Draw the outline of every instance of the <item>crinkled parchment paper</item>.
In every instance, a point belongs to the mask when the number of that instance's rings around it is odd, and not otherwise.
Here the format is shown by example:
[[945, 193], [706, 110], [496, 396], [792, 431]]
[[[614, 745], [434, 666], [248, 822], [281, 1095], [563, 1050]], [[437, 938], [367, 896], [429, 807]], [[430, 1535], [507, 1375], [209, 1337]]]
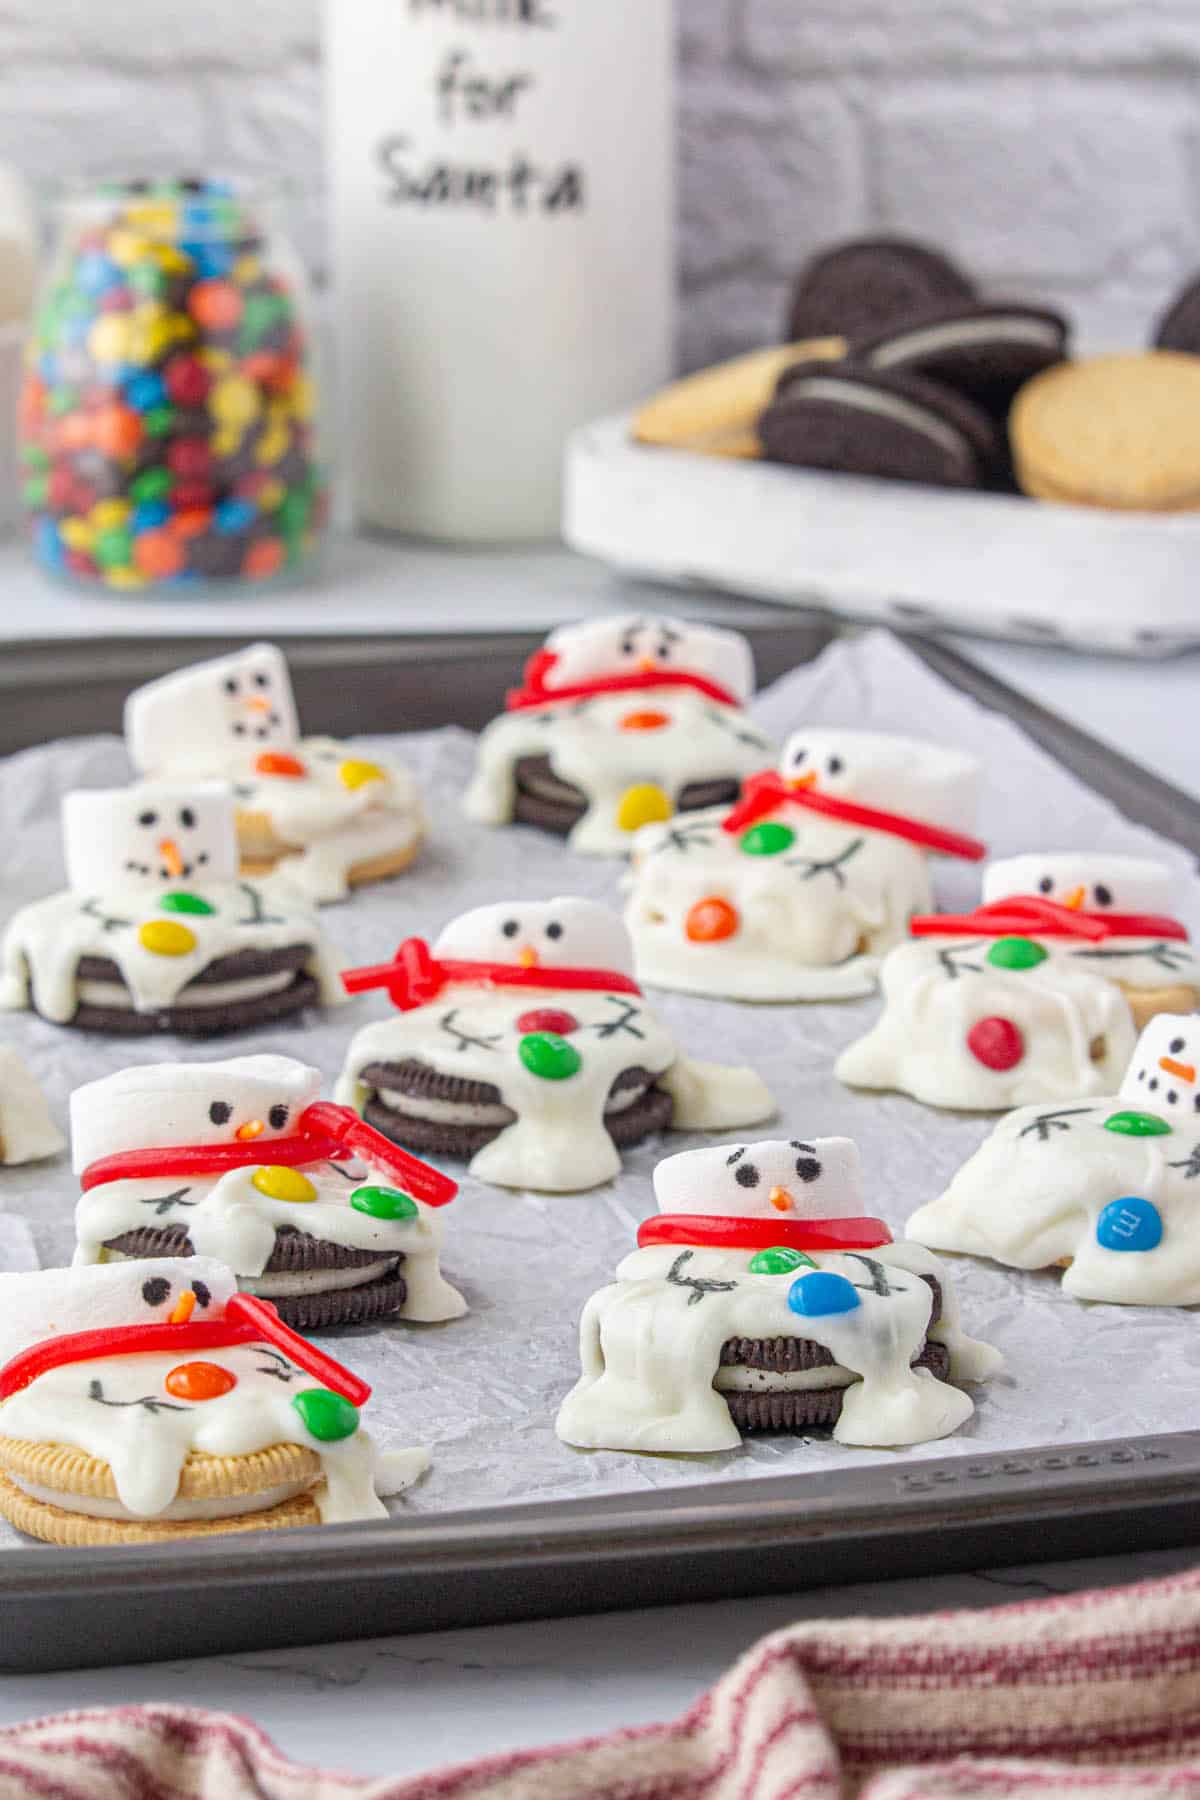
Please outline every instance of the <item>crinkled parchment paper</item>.
[[[398, 1505], [427, 1511], [845, 1467], [874, 1461], [961, 1455], [1184, 1429], [1198, 1424], [1200, 1342], [1195, 1311], [1082, 1305], [1063, 1296], [1055, 1274], [1023, 1275], [961, 1258], [952, 1263], [968, 1329], [1003, 1349], [1010, 1372], [977, 1392], [977, 1416], [957, 1437], [904, 1452], [850, 1451], [828, 1441], [762, 1438], [726, 1455], [673, 1459], [568, 1450], [552, 1432], [557, 1403], [577, 1375], [576, 1324], [582, 1305], [632, 1246], [637, 1223], [654, 1210], [649, 1177], [658, 1157], [703, 1140], [672, 1133], [627, 1155], [624, 1175], [605, 1190], [555, 1197], [491, 1190], [469, 1180], [445, 1217], [444, 1267], [470, 1298], [470, 1316], [447, 1326], [358, 1328], [322, 1340], [376, 1386], [367, 1420], [381, 1443], [431, 1445], [432, 1473]], [[997, 856], [1029, 849], [1096, 848], [1163, 856], [1179, 875], [1179, 914], [1200, 928], [1200, 893], [1188, 854], [1122, 818], [1005, 721], [944, 685], [891, 638], [879, 632], [832, 649], [764, 693], [754, 710], [777, 737], [806, 722], [907, 731], [975, 750], [987, 771], [980, 830]], [[869, 1207], [901, 1233], [907, 1215], [938, 1191], [991, 1128], [987, 1118], [934, 1113], [902, 1098], [848, 1092], [831, 1075], [835, 1055], [874, 1019], [878, 1001], [760, 1009], [664, 994], [650, 997], [689, 1051], [700, 1057], [753, 1064], [778, 1098], [780, 1135], [852, 1135], [863, 1151]], [[573, 856], [555, 840], [526, 829], [491, 831], [466, 822], [457, 805], [473, 759], [470, 735], [453, 729], [387, 741], [419, 774], [434, 823], [429, 849], [412, 872], [323, 914], [328, 929], [352, 962], [383, 960], [406, 935], [435, 933], [446, 918], [482, 901], [582, 893], [618, 904], [619, 865]], [[134, 1061], [201, 1060], [272, 1050], [319, 1064], [332, 1082], [353, 1031], [388, 1008], [378, 993], [296, 1025], [197, 1046], [152, 1039], [124, 1044], [59, 1028], [24, 1015], [0, 1015], [0, 1033], [28, 1059], [63, 1127], [71, 1088]], [[93, 739], [50, 745], [0, 764], [1, 916], [61, 885], [56, 802], [66, 788], [122, 782], [130, 772], [120, 743]], [[43, 1266], [70, 1258], [75, 1187], [66, 1161], [0, 1171], [0, 1210], [28, 1219]], [[977, 870], [939, 864], [939, 901], [958, 909], [977, 894]], [[0, 1266], [28, 1266], [10, 1220], [0, 1216]]]

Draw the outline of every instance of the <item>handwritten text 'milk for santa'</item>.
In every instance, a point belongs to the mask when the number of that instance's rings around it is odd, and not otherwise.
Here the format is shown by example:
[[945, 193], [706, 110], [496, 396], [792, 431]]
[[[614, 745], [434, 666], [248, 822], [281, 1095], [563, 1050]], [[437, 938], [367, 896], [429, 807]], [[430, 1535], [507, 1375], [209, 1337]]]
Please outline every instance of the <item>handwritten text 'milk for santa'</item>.
[[443, 17], [463, 23], [528, 25], [545, 29], [556, 28], [558, 21], [543, 0], [409, 0], [409, 10], [412, 15]]

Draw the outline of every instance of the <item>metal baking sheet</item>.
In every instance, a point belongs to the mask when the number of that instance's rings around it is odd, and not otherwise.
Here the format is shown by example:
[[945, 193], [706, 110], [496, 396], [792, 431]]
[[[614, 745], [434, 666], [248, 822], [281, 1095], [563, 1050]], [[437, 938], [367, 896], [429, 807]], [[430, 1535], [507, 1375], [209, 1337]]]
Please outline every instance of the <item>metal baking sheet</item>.
[[[958, 1437], [902, 1453], [850, 1451], [821, 1440], [761, 1439], [725, 1457], [648, 1458], [567, 1451], [552, 1435], [553, 1410], [575, 1371], [575, 1323], [584, 1297], [608, 1278], [650, 1207], [649, 1175], [657, 1156], [691, 1141], [679, 1136], [634, 1152], [620, 1181], [589, 1196], [504, 1195], [469, 1181], [447, 1222], [446, 1268], [469, 1292], [472, 1316], [449, 1327], [366, 1330], [337, 1336], [337, 1350], [377, 1385], [369, 1419], [383, 1441], [431, 1443], [435, 1467], [386, 1525], [92, 1554], [15, 1546], [0, 1550], [0, 1602], [21, 1627], [0, 1639], [0, 1666], [33, 1668], [261, 1646], [931, 1569], [1012, 1558], [1181, 1542], [1194, 1527], [1200, 1468], [1195, 1397], [1185, 1381], [1145, 1375], [1194, 1367], [1194, 1315], [1177, 1310], [1083, 1307], [1063, 1297], [1054, 1276], [1022, 1276], [960, 1259], [953, 1267], [969, 1328], [1005, 1349], [1011, 1374], [979, 1392], [977, 1419]], [[1192, 871], [1200, 830], [1186, 797], [1157, 795], [1178, 842], [1167, 846], [1079, 785], [998, 713], [980, 711], [885, 635], [839, 645], [761, 698], [760, 717], [778, 734], [803, 719], [911, 729], [978, 748], [990, 773], [983, 830], [1000, 854], [1040, 843], [1158, 850], [1174, 863], [1193, 925], [1200, 914]], [[931, 1114], [907, 1101], [849, 1094], [827, 1073], [836, 1048], [863, 1029], [877, 1004], [758, 1010], [664, 995], [653, 1001], [694, 1054], [752, 1061], [773, 1085], [787, 1129], [854, 1134], [863, 1148], [872, 1205], [898, 1227], [987, 1133], [990, 1121]], [[483, 897], [579, 891], [614, 899], [618, 871], [525, 832], [483, 833], [458, 819], [453, 801], [471, 760], [469, 737], [454, 729], [395, 743], [427, 783], [437, 824], [429, 854], [414, 873], [325, 916], [352, 958], [373, 958]], [[30, 752], [0, 769], [0, 813], [19, 852], [6, 866], [3, 911], [51, 887], [58, 870], [52, 799], [61, 785], [121, 779], [124, 753], [112, 740], [85, 739]], [[121, 1047], [11, 1016], [0, 1023], [51, 1087], [60, 1119], [69, 1086], [133, 1059], [163, 1056], [163, 1042]], [[64, 1164], [0, 1172], [0, 1206], [28, 1220], [45, 1263], [68, 1254], [73, 1184]], [[375, 996], [302, 1029], [183, 1051], [200, 1058], [275, 1047], [335, 1071], [352, 1030], [386, 1008]], [[1114, 781], [1128, 808], [1145, 817], [1135, 777], [1050, 715], [1032, 716], [1041, 736]], [[950, 905], [969, 897], [970, 872], [948, 871], [940, 892]], [[486, 666], [497, 692], [513, 669], [512, 649]], [[952, 655], [941, 672], [962, 687], [974, 678]]]

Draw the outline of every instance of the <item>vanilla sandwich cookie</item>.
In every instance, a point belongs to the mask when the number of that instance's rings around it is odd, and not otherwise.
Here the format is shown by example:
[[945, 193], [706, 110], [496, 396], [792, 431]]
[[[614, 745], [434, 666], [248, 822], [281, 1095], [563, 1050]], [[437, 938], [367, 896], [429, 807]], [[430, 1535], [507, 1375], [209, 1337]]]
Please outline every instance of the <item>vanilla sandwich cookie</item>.
[[620, 1172], [620, 1149], [662, 1129], [723, 1130], [765, 1119], [774, 1111], [771, 1096], [753, 1071], [690, 1060], [650, 1009], [632, 975], [632, 947], [617, 917], [590, 900], [563, 898], [544, 903], [514, 902], [478, 908], [451, 922], [433, 945], [407, 939], [392, 963], [345, 974], [350, 992], [384, 988], [398, 1012], [359, 1031], [350, 1046], [336, 1094], [381, 1132], [404, 1144], [468, 1161], [472, 1175], [501, 1186], [559, 1192], [592, 1188]]
[[466, 1302], [441, 1274], [439, 1209], [455, 1196], [456, 1184], [369, 1129], [350, 1110], [320, 1102], [321, 1073], [283, 1056], [253, 1056], [221, 1062], [136, 1066], [82, 1087], [71, 1095], [72, 1153], [83, 1192], [76, 1208], [77, 1266], [161, 1257], [212, 1257], [233, 1269], [242, 1290], [272, 1301], [287, 1324], [301, 1332], [391, 1318], [434, 1323], [463, 1315]]
[[224, 784], [193, 781], [67, 794], [61, 807], [68, 890], [22, 908], [9, 922], [0, 945], [0, 1007], [31, 1010], [57, 1023], [123, 1037], [165, 1031], [191, 1036], [215, 1035], [271, 1023], [316, 1005], [338, 1005], [344, 998], [337, 977], [341, 962], [305, 900], [283, 883], [248, 881], [238, 874], [231, 791]]
[[414, 780], [403, 767], [358, 755], [351, 747], [328, 738], [302, 738], [286, 662], [277, 647], [260, 643], [243, 651], [177, 671], [131, 693], [125, 708], [126, 740], [138, 772], [153, 779], [212, 777], [231, 783], [237, 806], [237, 831], [243, 874], [263, 875], [280, 866], [294, 886], [314, 905], [345, 899], [353, 887], [397, 874], [414, 860], [424, 839], [426, 822]]
[[423, 1450], [381, 1456], [359, 1419], [370, 1387], [288, 1329], [268, 1303], [238, 1293], [231, 1272], [210, 1258], [198, 1257], [0, 1277], [0, 1513], [27, 1534], [60, 1545], [158, 1542], [195, 1536], [386, 1517], [382, 1496], [412, 1484], [428, 1463]]
[[672, 618], [627, 616], [559, 627], [528, 663], [523, 686], [508, 695], [507, 711], [480, 735], [475, 772], [463, 803], [469, 817], [492, 826], [520, 821], [567, 838], [572, 849], [598, 855], [626, 855], [634, 832], [648, 822], [735, 800], [741, 783], [772, 746], [742, 710], [753, 693], [754, 673], [750, 647], [739, 634]]
[[638, 1248], [618, 1266], [615, 1281], [587, 1302], [580, 1326], [581, 1377], [559, 1410], [556, 1433], [572, 1446], [664, 1453], [708, 1453], [737, 1447], [746, 1431], [808, 1432], [824, 1426], [846, 1445], [897, 1446], [943, 1437], [966, 1423], [974, 1411], [972, 1399], [951, 1381], [981, 1381], [1002, 1367], [998, 1353], [964, 1334], [949, 1278], [937, 1260], [915, 1246], [894, 1244], [884, 1222], [864, 1215], [858, 1149], [846, 1138], [732, 1144], [673, 1156], [657, 1165], [654, 1182], [659, 1211], [638, 1229]]

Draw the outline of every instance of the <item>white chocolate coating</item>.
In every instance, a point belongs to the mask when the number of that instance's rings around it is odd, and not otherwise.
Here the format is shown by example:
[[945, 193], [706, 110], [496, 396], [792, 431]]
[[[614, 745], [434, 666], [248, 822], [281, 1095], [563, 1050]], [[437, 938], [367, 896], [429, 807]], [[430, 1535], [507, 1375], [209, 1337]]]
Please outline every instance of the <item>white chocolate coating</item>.
[[[997, 1111], [1028, 1104], [1101, 1095], [1115, 1090], [1133, 1051], [1137, 1035], [1129, 1004], [1117, 981], [1130, 988], [1200, 983], [1200, 967], [1189, 945], [1120, 939], [1096, 946], [1065, 940], [1042, 940], [1047, 957], [1035, 967], [1017, 970], [994, 966], [985, 960], [994, 938], [916, 939], [892, 951], [880, 971], [885, 1010], [873, 1029], [843, 1052], [836, 1065], [837, 1077], [854, 1087], [901, 1090], [930, 1105], [969, 1110]], [[1010, 1020], [1023, 1038], [1023, 1056], [1009, 1069], [988, 1068], [968, 1048], [967, 1035], [981, 1020]]]
[[820, 792], [881, 810], [906, 815], [933, 825], [962, 832], [971, 832], [975, 818], [980, 772], [978, 760], [967, 752], [897, 735], [838, 728], [802, 728], [787, 738], [778, 770], [788, 780], [812, 780]]
[[1087, 912], [1170, 914], [1174, 896], [1170, 870], [1155, 860], [1104, 853], [1034, 853], [994, 861], [984, 869], [982, 888], [984, 905], [1015, 896], [1034, 895]]
[[619, 1265], [615, 1283], [592, 1296], [584, 1310], [580, 1329], [581, 1379], [564, 1401], [555, 1426], [560, 1439], [579, 1447], [698, 1454], [736, 1448], [741, 1441], [718, 1387], [721, 1347], [729, 1338], [799, 1337], [819, 1342], [833, 1354], [835, 1369], [804, 1385], [846, 1385], [845, 1401], [834, 1435], [843, 1444], [895, 1447], [945, 1436], [967, 1421], [975, 1408], [967, 1394], [910, 1365], [927, 1335], [933, 1296], [921, 1273], [934, 1273], [943, 1287], [942, 1322], [930, 1334], [950, 1349], [952, 1374], [963, 1380], [981, 1379], [1001, 1366], [997, 1353], [962, 1334], [948, 1278], [938, 1261], [910, 1245], [888, 1245], [858, 1256], [813, 1252], [815, 1266], [851, 1281], [860, 1302], [851, 1312], [800, 1318], [786, 1303], [797, 1274], [750, 1274], [751, 1251], [657, 1245], [634, 1251]]
[[[406, 769], [365, 759], [352, 748], [329, 738], [301, 738], [286, 664], [278, 648], [260, 644], [233, 656], [195, 665], [147, 685], [128, 696], [125, 718], [128, 747], [138, 771], [154, 777], [209, 776], [231, 783], [242, 825], [242, 853], [249, 860], [277, 855], [279, 843], [291, 847], [284, 864], [289, 881], [314, 905], [338, 901], [349, 894], [349, 874], [357, 865], [409, 854], [424, 835], [426, 823], [415, 782]], [[264, 773], [256, 764], [263, 753], [298, 757], [304, 773]], [[254, 816], [266, 819], [270, 836], [265, 844], [254, 837]]]
[[[116, 963], [137, 1011], [149, 1012], [181, 1003], [198, 1006], [223, 1004], [194, 979], [217, 960], [244, 950], [268, 951], [304, 944], [309, 950], [304, 969], [317, 980], [321, 1004], [340, 1005], [346, 998], [338, 978], [341, 962], [309, 906], [283, 881], [210, 884], [193, 880], [176, 884], [212, 907], [211, 914], [167, 914], [160, 905], [161, 892], [138, 883], [97, 894], [62, 893], [23, 907], [10, 921], [0, 947], [0, 1007], [18, 1011], [33, 1005], [44, 1017], [63, 1023], [71, 1021], [80, 1002], [78, 963], [85, 956], [103, 957]], [[191, 932], [195, 944], [183, 954], [161, 954], [144, 947], [139, 935], [141, 926], [168, 917]]]
[[68, 887], [78, 894], [119, 891], [131, 885], [165, 888], [195, 881], [224, 884], [237, 880], [238, 859], [232, 790], [224, 783], [194, 781], [150, 784], [115, 790], [78, 790], [65, 795], [62, 805], [63, 841]]
[[642, 673], [655, 669], [684, 671], [718, 682], [744, 704], [750, 699], [754, 688], [754, 666], [749, 644], [739, 633], [667, 616], [633, 614], [566, 625], [555, 629], [547, 638], [546, 649], [556, 658], [545, 675], [545, 686], [551, 690], [601, 678]]
[[[635, 840], [625, 921], [634, 940], [638, 977], [653, 986], [750, 1002], [798, 1001], [857, 997], [874, 991], [881, 956], [905, 939], [909, 918], [933, 906], [927, 853], [897, 837], [853, 826], [785, 804], [771, 818], [794, 834], [793, 842], [780, 854], [751, 855], [741, 849], [741, 837], [720, 829], [724, 811], [714, 809], [641, 829]], [[737, 910], [737, 930], [732, 936], [714, 941], [692, 941], [687, 932], [688, 915], [697, 903], [712, 896], [724, 899]]]
[[[337, 1089], [337, 1098], [361, 1111], [371, 1096], [361, 1072], [373, 1062], [415, 1059], [445, 1075], [493, 1085], [517, 1118], [471, 1159], [471, 1174], [501, 1186], [559, 1192], [583, 1190], [613, 1178], [620, 1168], [620, 1156], [604, 1125], [606, 1102], [616, 1076], [633, 1067], [645, 1069], [675, 1098], [674, 1126], [680, 1130], [732, 1129], [769, 1117], [774, 1105], [763, 1083], [751, 1072], [682, 1059], [670, 1034], [637, 995], [555, 990], [552, 970], [547, 970], [544, 988], [511, 990], [452, 985], [430, 1004], [369, 1024], [354, 1036]], [[519, 1018], [546, 1006], [569, 1011], [579, 1023], [568, 1039], [582, 1057], [581, 1068], [567, 1079], [538, 1078], [521, 1060]]]
[[[463, 801], [468, 817], [495, 826], [513, 820], [516, 793], [515, 768], [521, 758], [547, 755], [556, 776], [584, 794], [588, 807], [567, 838], [572, 849], [589, 854], [624, 856], [630, 849], [633, 829], [618, 822], [622, 799], [632, 789], [647, 785], [661, 789], [672, 807], [689, 784], [720, 779], [741, 779], [763, 767], [773, 754], [770, 741], [742, 712], [686, 687], [665, 687], [548, 704], [545, 708], [509, 712], [491, 722], [480, 736], [476, 769]], [[661, 713], [670, 722], [653, 730], [623, 728], [622, 721], [647, 712]]]
[[[907, 1223], [908, 1237], [939, 1250], [968, 1253], [1020, 1269], [1040, 1269], [1071, 1258], [1062, 1280], [1063, 1291], [1081, 1300], [1137, 1305], [1200, 1305], [1200, 1119], [1193, 1105], [1165, 1135], [1139, 1136], [1105, 1129], [1105, 1121], [1132, 1104], [1124, 1093], [1087, 1103], [1026, 1106], [1003, 1117], [980, 1149], [960, 1169], [945, 1192], [919, 1209]], [[1162, 1221], [1162, 1241], [1151, 1249], [1105, 1247], [1096, 1232], [1104, 1208], [1131, 1197], [1151, 1203]], [[1140, 1109], [1170, 1116], [1147, 1095]]]
[[18, 1055], [6, 1046], [0, 1045], [0, 1163], [12, 1165], [41, 1160], [55, 1155], [65, 1148], [65, 1140], [52, 1119], [38, 1084]]

